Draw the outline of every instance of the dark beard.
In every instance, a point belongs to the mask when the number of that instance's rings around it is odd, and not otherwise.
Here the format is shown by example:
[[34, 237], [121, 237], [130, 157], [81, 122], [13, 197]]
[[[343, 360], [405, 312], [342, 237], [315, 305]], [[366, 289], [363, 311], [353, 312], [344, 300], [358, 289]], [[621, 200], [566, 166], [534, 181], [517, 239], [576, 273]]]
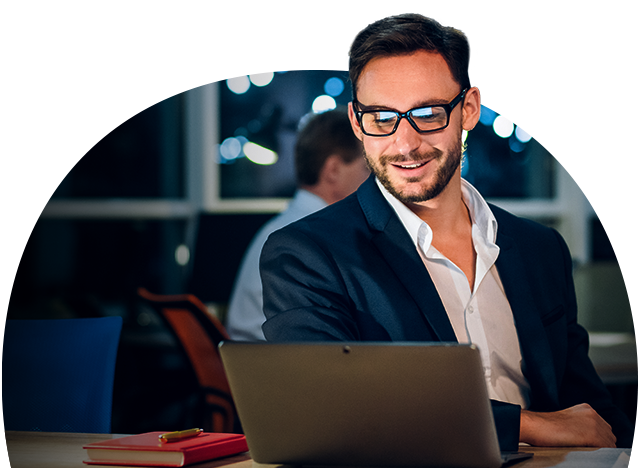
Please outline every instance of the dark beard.
[[[369, 168], [375, 175], [384, 187], [396, 198], [404, 203], [415, 203], [427, 201], [437, 197], [449, 183], [461, 163], [462, 157], [462, 143], [458, 140], [458, 144], [445, 155], [441, 150], [435, 149], [431, 153], [419, 155], [411, 154], [408, 159], [401, 156], [391, 157], [382, 157], [380, 161], [382, 169], [385, 167], [384, 163], [389, 162], [399, 162], [406, 159], [415, 161], [440, 160], [445, 157], [445, 164], [439, 167], [435, 175], [435, 182], [430, 186], [426, 187], [419, 193], [408, 195], [397, 190], [392, 184], [386, 171], [373, 165], [368, 155], [364, 152], [365, 160]], [[420, 181], [420, 177], [406, 179], [406, 181], [411, 183]]]

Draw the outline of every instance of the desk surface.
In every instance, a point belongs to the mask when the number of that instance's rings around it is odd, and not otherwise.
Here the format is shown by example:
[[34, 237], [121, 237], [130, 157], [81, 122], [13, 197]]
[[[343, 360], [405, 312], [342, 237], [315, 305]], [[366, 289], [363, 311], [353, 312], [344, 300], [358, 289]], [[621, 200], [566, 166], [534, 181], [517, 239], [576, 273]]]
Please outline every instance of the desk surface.
[[[89, 468], [83, 461], [86, 457], [86, 451], [82, 448], [85, 444], [119, 436], [118, 435], [98, 434], [52, 433], [7, 431], [5, 435], [11, 468]], [[572, 468], [623, 468], [628, 466], [630, 450], [626, 449], [548, 448], [522, 447], [524, 451], [534, 452], [534, 458], [513, 465], [514, 468], [549, 468], [553, 467]], [[260, 465], [253, 462], [247, 453], [190, 466], [194, 468], [274, 468], [270, 465]]]

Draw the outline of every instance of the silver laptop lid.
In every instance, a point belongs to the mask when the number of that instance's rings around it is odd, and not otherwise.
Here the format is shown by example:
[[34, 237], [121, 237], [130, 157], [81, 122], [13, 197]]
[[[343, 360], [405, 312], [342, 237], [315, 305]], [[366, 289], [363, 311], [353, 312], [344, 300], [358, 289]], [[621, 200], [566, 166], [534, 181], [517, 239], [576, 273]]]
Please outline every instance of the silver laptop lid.
[[306, 465], [464, 467], [497, 467], [501, 465], [499, 447], [478, 350], [473, 345], [400, 343], [261, 343], [225, 342], [219, 347], [239, 416], [253, 460], [257, 463]]

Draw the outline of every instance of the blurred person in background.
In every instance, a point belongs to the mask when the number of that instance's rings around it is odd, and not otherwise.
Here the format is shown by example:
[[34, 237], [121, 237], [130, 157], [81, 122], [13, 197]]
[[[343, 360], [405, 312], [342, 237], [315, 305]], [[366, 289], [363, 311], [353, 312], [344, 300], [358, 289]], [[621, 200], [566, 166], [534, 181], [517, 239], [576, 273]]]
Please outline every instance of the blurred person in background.
[[298, 189], [286, 209], [263, 226], [252, 240], [244, 256], [232, 292], [226, 322], [227, 331], [232, 339], [250, 341], [265, 339], [261, 328], [265, 318], [262, 308], [262, 288], [259, 271], [259, 258], [262, 247], [269, 235], [276, 230], [342, 199], [356, 190], [369, 174], [363, 155], [361, 142], [353, 135], [346, 107], [339, 108], [303, 118], [296, 140], [294, 157]]

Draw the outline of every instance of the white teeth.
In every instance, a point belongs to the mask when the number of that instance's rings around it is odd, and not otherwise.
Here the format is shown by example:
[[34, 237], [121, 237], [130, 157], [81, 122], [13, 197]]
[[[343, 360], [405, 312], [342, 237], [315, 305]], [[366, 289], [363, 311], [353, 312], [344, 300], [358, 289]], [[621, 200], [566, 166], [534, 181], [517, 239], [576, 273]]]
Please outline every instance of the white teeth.
[[407, 169], [413, 169], [421, 166], [425, 164], [426, 163], [416, 163], [418, 164], [406, 165], [400, 165], [400, 167]]

